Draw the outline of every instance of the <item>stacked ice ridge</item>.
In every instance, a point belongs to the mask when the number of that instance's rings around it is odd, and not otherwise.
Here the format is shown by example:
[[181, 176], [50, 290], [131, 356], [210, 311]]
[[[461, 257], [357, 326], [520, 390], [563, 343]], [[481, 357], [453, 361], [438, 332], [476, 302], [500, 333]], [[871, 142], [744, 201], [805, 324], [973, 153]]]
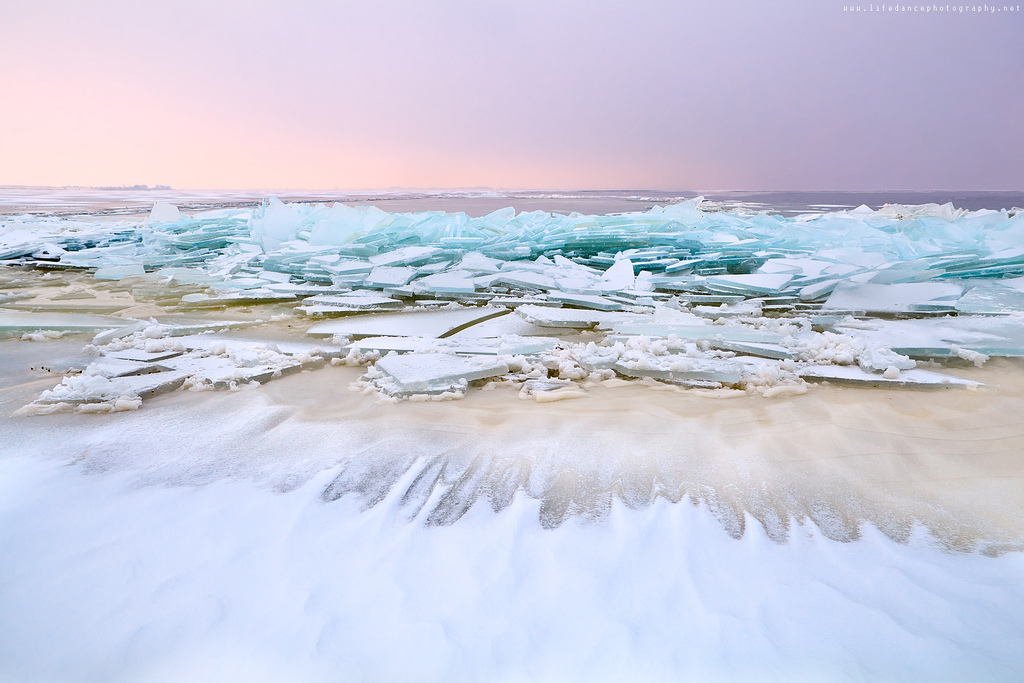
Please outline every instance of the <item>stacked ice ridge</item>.
[[37, 339], [77, 332], [97, 333], [80, 358], [56, 360], [50, 369], [66, 377], [24, 411], [137, 409], [142, 399], [173, 388], [251, 388], [278, 376], [331, 363], [369, 366], [356, 388], [388, 400], [458, 398], [473, 388], [515, 385], [521, 397], [543, 401], [581, 397], [598, 384], [632, 381], [665, 386], [777, 396], [805, 392], [809, 382], [840, 382], [882, 386], [950, 387], [974, 385], [943, 366], [1024, 354], [1024, 216], [1020, 210], [961, 211], [949, 205], [900, 206], [788, 216], [721, 211], [695, 200], [640, 212], [600, 216], [502, 210], [480, 217], [436, 211], [394, 214], [369, 206], [286, 204], [272, 198], [253, 210], [230, 209], [187, 215], [158, 203], [144, 222], [14, 216], [0, 222], [0, 258], [5, 265], [0, 300], [0, 332]]

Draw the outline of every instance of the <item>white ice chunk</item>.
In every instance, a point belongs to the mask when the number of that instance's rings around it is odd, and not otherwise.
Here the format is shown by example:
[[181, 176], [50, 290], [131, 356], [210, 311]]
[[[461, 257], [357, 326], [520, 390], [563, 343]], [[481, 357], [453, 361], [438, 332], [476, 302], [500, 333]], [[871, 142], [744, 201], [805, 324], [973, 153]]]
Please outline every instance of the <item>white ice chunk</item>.
[[635, 281], [633, 262], [627, 258], [617, 260], [605, 273], [598, 286], [605, 292], [610, 292], [633, 289]]
[[175, 222], [181, 219], [181, 214], [178, 208], [170, 203], [162, 202], [156, 202], [153, 206], [146, 220], [147, 223], [168, 222]]

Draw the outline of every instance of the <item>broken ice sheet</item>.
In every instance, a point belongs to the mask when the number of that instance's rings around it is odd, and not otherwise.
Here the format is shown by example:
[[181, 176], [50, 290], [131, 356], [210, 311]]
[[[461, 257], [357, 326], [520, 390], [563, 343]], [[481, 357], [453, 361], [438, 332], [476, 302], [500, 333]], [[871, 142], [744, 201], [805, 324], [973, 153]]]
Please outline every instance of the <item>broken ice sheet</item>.
[[875, 386], [935, 388], [952, 387], [975, 387], [980, 385], [976, 382], [922, 369], [913, 369], [881, 374], [866, 371], [856, 366], [826, 365], [828, 366], [809, 366], [798, 371], [799, 376], [807, 380]]
[[139, 409], [142, 400], [179, 388], [185, 382], [186, 374], [176, 372], [158, 372], [158, 373], [120, 377], [111, 380], [101, 375], [82, 374], [65, 377], [59, 385], [42, 393], [38, 399], [14, 412], [14, 416], [27, 416], [74, 410], [81, 412], [116, 412]]
[[1024, 291], [997, 284], [992, 286], [978, 286], [971, 289], [954, 304], [956, 311], [965, 314], [1008, 315], [1024, 313]]
[[630, 377], [648, 377], [666, 382], [692, 386], [701, 386], [736, 385], [742, 381], [744, 365], [733, 360], [702, 358], [696, 358], [684, 355], [672, 354], [663, 356], [651, 356], [638, 360], [619, 360], [610, 366], [618, 373]]
[[33, 313], [0, 309], [0, 335], [7, 334], [19, 334], [27, 332], [48, 331], [71, 333], [93, 332], [124, 327], [127, 322], [122, 319], [75, 313]]
[[179, 356], [161, 362], [184, 376], [193, 377], [201, 383], [205, 383], [216, 389], [226, 389], [253, 382], [263, 383], [302, 370], [302, 362], [291, 358], [263, 358], [264, 352], [253, 351], [244, 358], [223, 357], [219, 355], [205, 356], [192, 353]]
[[310, 315], [345, 315], [353, 313], [401, 309], [406, 305], [401, 301], [379, 293], [370, 291], [356, 291], [351, 293], [332, 295], [318, 295], [303, 300], [302, 305], [298, 309]]
[[581, 329], [589, 329], [603, 323], [609, 325], [616, 321], [629, 318], [628, 314], [606, 312], [604, 311], [557, 308], [533, 305], [521, 305], [515, 309], [515, 312], [528, 322], [543, 327]]
[[847, 335], [860, 337], [872, 343], [888, 347], [897, 353], [917, 358], [957, 357], [962, 350], [969, 350], [989, 356], [1024, 357], [1024, 317], [1012, 316], [958, 316], [910, 320], [885, 320], [877, 319], [858, 321], [846, 320], [836, 323], [833, 329]]
[[963, 293], [963, 286], [946, 282], [913, 282], [892, 284], [858, 283], [841, 283], [836, 286], [821, 309], [826, 312], [832, 309], [848, 309], [863, 310], [869, 313], [904, 313], [919, 312], [918, 305], [940, 302], [953, 306]]
[[[801, 363], [812, 362], [857, 363], [874, 373], [910, 371], [905, 354], [943, 357], [1024, 354], [1024, 337], [1011, 326], [1021, 308], [1019, 275], [1024, 274], [1024, 251], [1020, 236], [1024, 218], [1014, 211], [965, 212], [948, 207], [891, 207], [876, 212], [866, 208], [799, 218], [700, 210], [700, 201], [614, 216], [564, 216], [539, 211], [521, 214], [510, 208], [478, 218], [443, 212], [391, 214], [376, 208], [290, 204], [271, 199], [259, 208], [208, 212], [193, 216], [160, 205], [142, 225], [117, 220], [108, 227], [62, 219], [41, 232], [10, 230], [4, 233], [0, 257], [64, 268], [90, 268], [99, 278], [153, 269], [134, 289], [163, 305], [197, 307], [260, 303], [307, 296], [300, 310], [311, 315], [366, 315], [339, 321], [351, 327], [324, 335], [458, 338], [464, 348], [491, 348], [492, 342], [469, 341], [508, 334], [569, 336], [589, 328], [615, 327], [616, 339], [640, 335], [692, 345]], [[445, 298], [480, 304], [493, 297], [494, 304], [518, 309], [517, 315], [447, 324], [388, 318], [417, 298], [415, 314]], [[669, 317], [659, 310], [671, 291], [694, 312], [709, 318], [767, 319], [800, 314], [819, 331], [830, 324], [845, 335], [838, 339], [798, 339], [774, 324], [706, 325], [696, 316]], [[12, 308], [104, 306], [112, 310], [133, 304], [124, 285], [89, 280], [109, 300], [79, 299], [94, 292], [71, 288], [49, 296], [2, 294]], [[107, 352], [142, 350], [147, 333], [186, 335], [217, 327], [162, 326], [125, 321], [100, 331], [94, 342]], [[938, 318], [936, 327], [891, 326], [887, 323], [928, 321], [849, 321], [846, 314], [883, 316], [961, 314], [959, 319]], [[211, 288], [159, 296], [160, 290], [186, 284]], [[653, 315], [617, 313], [641, 305], [653, 310]], [[311, 351], [296, 341], [291, 356]], [[1007, 321], [1001, 328], [989, 322], [997, 316]]]
[[389, 313], [327, 321], [315, 324], [307, 331], [307, 335], [324, 337], [338, 335], [353, 338], [387, 336], [414, 336], [443, 338], [472, 327], [485, 321], [508, 314], [509, 310], [502, 308], [474, 307], [465, 307], [455, 305], [436, 310], [417, 310]]
[[559, 339], [539, 337], [519, 337], [512, 334], [497, 338], [474, 338], [462, 340], [421, 337], [369, 337], [351, 343], [346, 348], [363, 354], [374, 352], [384, 355], [392, 351], [398, 353], [423, 352], [436, 352], [466, 355], [532, 355], [549, 350], [559, 343]]
[[601, 296], [577, 294], [570, 294], [559, 292], [549, 292], [547, 296], [548, 300], [552, 301], [556, 301], [568, 306], [605, 311], [617, 311], [622, 310], [622, 304]]
[[465, 392], [469, 382], [502, 375], [508, 373], [508, 365], [495, 359], [467, 357], [433, 353], [400, 355], [390, 354], [377, 361], [373, 369], [377, 371], [377, 376], [371, 379], [378, 390], [390, 396], [406, 396], [416, 394], [460, 394]]

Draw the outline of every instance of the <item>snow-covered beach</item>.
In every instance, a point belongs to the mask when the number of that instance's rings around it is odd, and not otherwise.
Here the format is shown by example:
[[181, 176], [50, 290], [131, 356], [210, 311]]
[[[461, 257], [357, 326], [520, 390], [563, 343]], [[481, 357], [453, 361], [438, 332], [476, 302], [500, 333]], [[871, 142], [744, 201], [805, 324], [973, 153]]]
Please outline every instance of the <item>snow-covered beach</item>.
[[[0, 363], [0, 680], [883, 680], [1015, 680], [1024, 669], [1022, 435], [1019, 410], [1024, 393], [1018, 277], [1024, 269], [1018, 214], [935, 207], [811, 211], [792, 218], [690, 203], [668, 218], [657, 211], [608, 216], [476, 218], [277, 205], [190, 215], [161, 203], [146, 217], [7, 218]], [[384, 244], [436, 224], [452, 228], [434, 245]], [[869, 237], [837, 249], [828, 244], [828, 228]], [[349, 220], [380, 222], [353, 233]]]

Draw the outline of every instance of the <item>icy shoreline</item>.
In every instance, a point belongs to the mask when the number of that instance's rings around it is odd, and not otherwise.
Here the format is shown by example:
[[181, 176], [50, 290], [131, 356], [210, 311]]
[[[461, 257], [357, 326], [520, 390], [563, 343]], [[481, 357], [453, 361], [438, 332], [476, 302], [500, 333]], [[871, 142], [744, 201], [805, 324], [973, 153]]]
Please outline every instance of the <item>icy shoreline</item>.
[[[476, 219], [461, 213], [390, 214], [374, 207], [287, 205], [272, 198], [255, 210], [224, 209], [188, 216], [171, 204], [157, 203], [143, 222], [100, 224], [81, 219], [6, 218], [0, 252], [6, 266], [0, 331], [30, 340], [90, 330], [98, 334], [77, 360], [67, 361], [64, 381], [21, 410], [21, 415], [136, 410], [147, 397], [180, 388], [252, 388], [291, 372], [330, 363], [371, 366], [356, 387], [389, 400], [440, 400], [463, 397], [473, 386], [513, 383], [541, 403], [587, 396], [587, 383], [641, 379], [704, 390], [733, 389], [774, 397], [801, 395], [809, 382], [859, 383], [873, 386], [972, 387], [978, 383], [933, 370], [961, 359], [981, 365], [989, 358], [1024, 355], [1024, 217], [1015, 210], [960, 210], [951, 205], [891, 206], [785, 217], [763, 213], [743, 214], [702, 209], [701, 198], [641, 212], [600, 216], [500, 210]], [[269, 321], [281, 321], [315, 339], [268, 340], [259, 330]], [[69, 286], [75, 270], [91, 273], [93, 285]], [[249, 327], [247, 334], [219, 336], [213, 333]], [[264, 312], [245, 321], [231, 312]], [[118, 317], [76, 313], [83, 309]]]

